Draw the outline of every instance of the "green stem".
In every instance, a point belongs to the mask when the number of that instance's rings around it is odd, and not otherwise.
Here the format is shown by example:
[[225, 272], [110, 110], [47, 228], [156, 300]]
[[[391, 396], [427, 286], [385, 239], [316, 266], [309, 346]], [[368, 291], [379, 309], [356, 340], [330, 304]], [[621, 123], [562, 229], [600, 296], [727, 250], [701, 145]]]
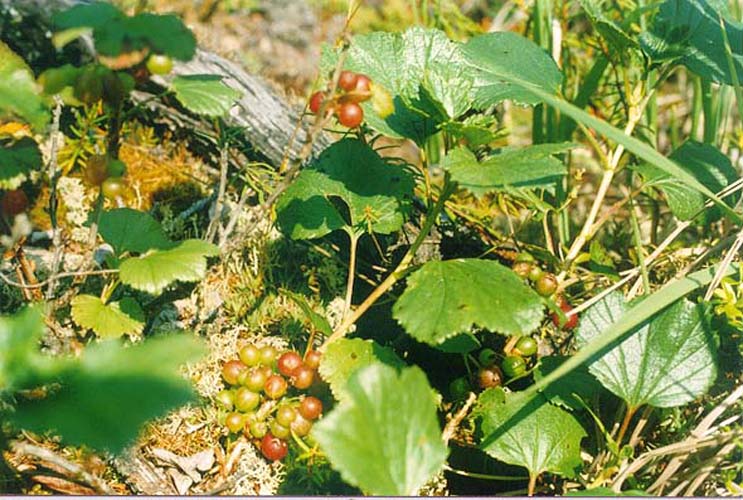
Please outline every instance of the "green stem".
[[406, 274], [418, 249], [430, 232], [450, 195], [454, 192], [454, 187], [447, 172], [441, 194], [436, 203], [427, 215], [424, 223], [417, 237], [398, 265], [377, 288], [373, 290], [367, 298], [350, 314], [345, 318], [332, 335], [328, 337], [320, 348], [321, 352], [332, 342], [344, 336], [352, 325], [385, 293], [399, 280]]
[[447, 464], [444, 465], [444, 470], [459, 475], [479, 479], [502, 481], [521, 481], [528, 478], [523, 476], [515, 476], [495, 475], [465, 471], [453, 468]]
[[353, 294], [355, 276], [357, 251], [358, 242], [361, 236], [361, 235], [350, 229], [347, 232], [349, 236], [350, 247], [349, 252], [349, 266], [346, 289], [344, 305], [342, 317], [345, 318], [349, 311], [351, 306]]
[[[640, 267], [643, 284], [644, 294], [650, 294], [650, 283], [647, 266], [645, 262], [644, 249], [642, 243], [642, 238], [637, 215], [636, 212], [636, 205], [633, 197], [629, 197], [629, 209], [634, 243], [638, 261]], [[631, 187], [631, 172], [629, 176], [629, 184]]]
[[716, 111], [717, 105], [717, 100], [716, 95], [713, 91], [711, 81], [707, 79], [702, 79], [701, 84], [701, 96], [704, 121], [703, 141], [708, 144], [714, 145], [716, 141], [717, 129], [717, 115]]

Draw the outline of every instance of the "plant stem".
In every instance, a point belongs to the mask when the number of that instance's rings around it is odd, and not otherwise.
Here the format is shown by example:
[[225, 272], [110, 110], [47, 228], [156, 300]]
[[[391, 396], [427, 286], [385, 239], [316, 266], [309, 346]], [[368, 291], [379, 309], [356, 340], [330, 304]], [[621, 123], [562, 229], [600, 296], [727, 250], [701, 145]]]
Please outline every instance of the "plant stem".
[[529, 471], [529, 478], [527, 494], [529, 497], [533, 496], [535, 491], [537, 478], [539, 476], [531, 471]]
[[[583, 227], [571, 246], [564, 260], [564, 268], [559, 275], [557, 279], [562, 280], [565, 276], [569, 267], [580, 253], [582, 249], [595, 233], [597, 228], [593, 227], [604, 200], [615, 175], [620, 160], [625, 150], [623, 145], [619, 144], [614, 151], [609, 160], [608, 167], [604, 172], [595, 198]], [[655, 88], [649, 90], [636, 106], [631, 107], [629, 114], [628, 121], [623, 132], [627, 135], [631, 135], [635, 127], [643, 115], [646, 106], [654, 93]], [[658, 82], [663, 80], [659, 77]]]
[[345, 298], [343, 312], [341, 317], [344, 318], [348, 315], [351, 307], [354, 285], [356, 265], [357, 247], [361, 234], [358, 234], [352, 230], [348, 231], [350, 244], [349, 251], [349, 267], [347, 281]]
[[632, 407], [628, 406], [623, 420], [616, 439], [616, 442], [618, 450], [621, 450], [621, 443], [627, 431], [632, 418], [636, 412], [637, 408]]
[[[650, 282], [644, 254], [644, 249], [642, 243], [642, 238], [636, 213], [634, 199], [630, 197], [629, 205], [630, 205], [629, 209], [634, 242], [637, 255], [637, 258], [641, 273], [643, 285], [643, 294], [647, 294], [650, 293]], [[631, 174], [630, 177], [630, 186], [631, 184]]]
[[442, 190], [436, 203], [427, 215], [424, 223], [417, 237], [395, 269], [370, 294], [351, 314], [347, 315], [331, 336], [327, 338], [319, 350], [324, 351], [329, 344], [345, 335], [350, 327], [385, 293], [400, 279], [404, 276], [409, 268], [418, 249], [430, 232], [444, 206], [446, 201], [453, 192], [454, 188], [447, 172]]
[[447, 464], [443, 466], [444, 470], [461, 476], [474, 478], [479, 479], [502, 481], [520, 481], [527, 478], [518, 476], [511, 476], [495, 475], [465, 471], [453, 468]]

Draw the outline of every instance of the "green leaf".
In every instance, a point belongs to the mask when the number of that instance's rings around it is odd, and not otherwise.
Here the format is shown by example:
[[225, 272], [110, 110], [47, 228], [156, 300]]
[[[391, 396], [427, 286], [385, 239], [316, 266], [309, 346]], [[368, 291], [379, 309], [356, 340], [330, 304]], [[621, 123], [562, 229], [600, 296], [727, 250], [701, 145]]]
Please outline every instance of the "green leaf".
[[[680, 300], [656, 315], [648, 322], [632, 330], [629, 336], [618, 345], [590, 364], [588, 368], [604, 387], [625, 401], [629, 407], [635, 409], [646, 404], [657, 407], [674, 407], [689, 403], [706, 392], [717, 377], [716, 361], [717, 353], [715, 337], [710, 331], [701, 307], [685, 300]], [[609, 295], [586, 311], [581, 320], [576, 339], [579, 348], [597, 338], [621, 317], [625, 315], [628, 308], [621, 293], [617, 292]]]
[[116, 255], [121, 255], [126, 252], [142, 253], [155, 249], [166, 249], [171, 248], [176, 244], [167, 238], [160, 225], [152, 216], [147, 213], [128, 208], [119, 208], [101, 212], [99, 224], [99, 233], [104, 240], [114, 248]]
[[282, 289], [280, 293], [288, 297], [299, 307], [315, 329], [326, 336], [329, 336], [333, 334], [332, 328], [327, 319], [322, 315], [315, 312], [304, 296], [300, 294], [292, 292], [288, 290]]
[[55, 363], [52, 359], [40, 354], [39, 347], [44, 329], [44, 322], [39, 310], [29, 307], [12, 316], [0, 316], [0, 393], [17, 389], [30, 388], [41, 379], [53, 373]]
[[444, 341], [443, 343], [436, 345], [436, 348], [442, 352], [463, 354], [471, 352], [480, 348], [482, 345], [475, 336], [470, 333], [463, 333], [450, 338]]
[[153, 52], [166, 55], [184, 61], [190, 60], [195, 53], [196, 43], [195, 37], [178, 16], [143, 13], [128, 17], [115, 7], [106, 3], [99, 2], [88, 5], [79, 5], [53, 16], [57, 29], [64, 30], [87, 27], [92, 29], [97, 52], [107, 56], [114, 56], [134, 50], [148, 48]]
[[509, 187], [537, 188], [552, 185], [567, 173], [567, 169], [562, 162], [552, 156], [565, 151], [573, 146], [569, 143], [561, 144], [543, 144], [514, 149], [506, 150], [487, 158], [481, 162], [469, 149], [461, 147], [451, 150], [443, 160], [442, 167], [450, 171], [452, 179], [478, 196]]
[[[703, 185], [713, 192], [718, 192], [737, 180], [738, 175], [729, 158], [723, 154], [714, 146], [694, 141], [687, 141], [671, 154], [670, 158], [677, 162], [681, 168], [693, 176]], [[675, 216], [682, 220], [689, 220], [704, 210], [705, 197], [696, 190], [691, 189], [668, 174], [648, 164], [644, 164], [636, 167], [647, 182], [663, 191], [667, 198], [668, 204]], [[706, 211], [701, 222], [705, 224], [710, 224], [720, 218], [720, 210], [714, 207]], [[729, 204], [734, 205], [740, 197], [737, 193], [725, 199]]]
[[143, 291], [155, 295], [162, 293], [165, 288], [176, 281], [193, 282], [203, 279], [206, 275], [207, 263], [207, 257], [219, 255], [219, 249], [214, 245], [198, 239], [190, 239], [182, 242], [170, 249], [164, 250], [155, 250], [142, 256], [129, 258], [121, 262], [119, 276], [122, 282], [137, 290]]
[[[344, 68], [368, 75], [376, 85], [384, 87], [394, 99], [396, 111], [384, 119], [378, 116], [369, 102], [362, 104], [368, 125], [374, 129], [388, 136], [409, 138], [421, 145], [428, 136], [436, 132], [439, 125], [451, 119], [457, 118], [470, 108], [473, 80], [467, 68], [458, 45], [450, 40], [442, 31], [415, 27], [401, 33], [376, 32], [355, 37], [347, 53]], [[326, 51], [324, 65], [328, 67], [333, 66], [338, 54]]]
[[472, 148], [487, 145], [494, 141], [503, 135], [503, 132], [497, 129], [497, 120], [492, 116], [478, 114], [466, 117], [463, 121], [451, 121], [443, 124], [442, 129], [453, 136], [454, 139], [464, 140], [467, 145]]
[[37, 144], [31, 137], [24, 137], [19, 140], [9, 145], [0, 143], [0, 189], [15, 189], [28, 179], [31, 171], [39, 169], [42, 165], [42, 156]]
[[179, 374], [180, 365], [194, 361], [204, 353], [203, 347], [190, 335], [171, 335], [157, 338], [126, 348], [114, 341], [103, 342], [86, 349], [80, 360], [70, 364], [56, 380], [59, 387], [43, 400], [18, 400], [15, 412], [9, 418], [16, 427], [40, 433], [50, 430], [61, 435], [65, 443], [77, 445], [84, 444], [94, 448], [119, 453], [136, 438], [144, 423], [192, 400], [194, 396], [189, 382]]
[[77, 5], [55, 14], [52, 19], [56, 28], [61, 29], [70, 29], [82, 27], [99, 28], [103, 27], [108, 23], [117, 18], [124, 17], [124, 14], [116, 7], [106, 2], [96, 2], [89, 4]]
[[356, 370], [369, 365], [378, 362], [397, 368], [404, 366], [404, 364], [391, 349], [381, 346], [372, 340], [352, 339], [346, 339], [342, 338], [329, 344], [322, 357], [319, 372], [323, 379], [329, 384], [334, 397], [338, 400], [344, 400], [347, 396], [347, 384], [350, 377]]
[[[579, 400], [589, 403], [594, 395], [602, 390], [601, 386], [594, 376], [589, 372], [586, 366], [582, 365], [565, 376], [559, 384], [552, 384], [543, 391], [543, 395], [553, 404], [575, 410], [581, 410], [585, 408]], [[538, 364], [533, 372], [535, 381], [539, 381], [553, 371], [567, 360], [568, 356], [545, 356], [540, 358]]]
[[214, 117], [220, 117], [227, 113], [237, 100], [241, 97], [242, 93], [224, 84], [220, 75], [182, 75], [174, 78], [171, 83], [171, 87], [180, 103], [193, 113]]
[[104, 303], [99, 297], [83, 294], [79, 294], [71, 302], [71, 315], [74, 322], [83, 328], [92, 330], [100, 337], [106, 339], [117, 338], [123, 335], [137, 335], [141, 334], [145, 325], [144, 313], [138, 303], [132, 298], [127, 297], [117, 302]]
[[563, 76], [556, 64], [548, 53], [527, 39], [515, 33], [507, 32], [499, 32], [475, 37], [463, 46], [463, 53], [470, 63], [481, 70], [475, 82], [475, 102], [478, 107], [485, 108], [505, 100], [531, 105], [538, 104], [542, 99], [520, 82], [537, 88], [550, 95], [556, 94], [562, 81]]
[[615, 54], [610, 51], [610, 56], [618, 55], [630, 48], [639, 48], [638, 42], [634, 39], [604, 13], [602, 9], [600, 0], [580, 0], [581, 5], [594, 28], [612, 49], [618, 53]]
[[[510, 90], [523, 95], [526, 101], [532, 103], [543, 102], [557, 109], [563, 114], [617, 142], [639, 157], [664, 171], [689, 187], [698, 191], [712, 200], [730, 217], [736, 221], [743, 221], [743, 218], [723, 202], [712, 192], [674, 162], [664, 157], [648, 144], [626, 134], [620, 130], [556, 96], [557, 88], [545, 84], [538, 72], [533, 70], [554, 63], [550, 57], [529, 40], [512, 33], [491, 33], [474, 37], [464, 47], [464, 51], [471, 65], [482, 72], [481, 79], [505, 82]], [[497, 91], [480, 93], [480, 104], [484, 106], [493, 105], [508, 97], [501, 97]], [[503, 52], [509, 52], [508, 57], [502, 57]], [[512, 65], [505, 64], [506, 61], [513, 61]]]
[[718, 0], [667, 0], [661, 4], [650, 29], [642, 34], [640, 39], [643, 50], [656, 62], [675, 60], [703, 78], [730, 85], [735, 84], [728, 60], [721, 24], [723, 20], [731, 50], [734, 68], [739, 79], [743, 74], [743, 24], [733, 20], [725, 3]]
[[475, 259], [458, 259], [446, 261], [432, 261], [425, 264], [408, 278], [406, 290], [394, 305], [393, 315], [411, 336], [422, 342], [432, 345], [440, 344], [449, 338], [469, 330], [473, 325], [503, 334], [516, 335], [526, 334], [538, 327], [543, 316], [542, 299], [510, 269], [494, 261]]
[[[619, 319], [610, 324], [601, 334], [595, 337], [575, 354], [543, 378], [537, 381], [526, 390], [519, 393], [525, 402], [531, 400], [551, 385], [556, 383], [580, 366], [605, 352], [628, 335], [658, 312], [695, 290], [708, 284], [715, 277], [717, 270], [716, 265], [707, 269], [693, 273], [682, 279], [669, 283], [637, 304], [626, 310]], [[515, 423], [515, 420], [504, 423], [502, 428], [490, 436], [486, 436], [483, 441], [486, 445], [496, 438], [498, 433], [502, 432]], [[724, 277], [738, 272], [738, 265], [729, 265], [724, 272]]]
[[442, 439], [436, 411], [436, 404], [425, 374], [417, 367], [407, 368], [399, 372], [390, 367], [376, 363], [355, 373], [348, 382], [349, 397], [314, 426], [313, 434], [334, 468], [340, 472], [345, 481], [372, 495], [403, 496], [416, 495], [421, 487], [443, 467], [447, 454], [447, 449]]
[[[310, 167], [304, 169], [278, 200], [276, 209], [278, 214], [277, 220], [280, 228], [293, 239], [309, 239], [322, 237], [337, 229], [371, 230], [378, 233], [388, 234], [398, 230], [402, 225], [412, 197], [413, 179], [409, 171], [401, 166], [388, 163], [366, 144], [354, 139], [344, 139], [328, 147]], [[344, 216], [333, 202], [332, 198], [339, 198], [348, 210], [350, 220], [346, 221]]]
[[13, 52], [4, 42], [0, 41], [0, 118], [18, 118], [26, 121], [37, 130], [43, 129], [50, 119], [50, 115], [47, 105], [41, 96], [32, 71], [22, 58]]
[[[482, 447], [487, 454], [503, 462], [525, 467], [532, 476], [548, 472], [573, 478], [582, 464], [580, 456], [580, 442], [587, 434], [576, 418], [566, 411], [549, 404], [540, 396], [528, 402], [528, 414], [488, 444]], [[490, 390], [482, 393], [480, 399], [487, 398], [478, 405], [477, 413], [481, 418], [481, 427], [484, 435], [491, 435], [519, 411], [524, 411], [522, 399], [519, 394], [510, 393], [505, 395], [505, 400], [490, 396]]]

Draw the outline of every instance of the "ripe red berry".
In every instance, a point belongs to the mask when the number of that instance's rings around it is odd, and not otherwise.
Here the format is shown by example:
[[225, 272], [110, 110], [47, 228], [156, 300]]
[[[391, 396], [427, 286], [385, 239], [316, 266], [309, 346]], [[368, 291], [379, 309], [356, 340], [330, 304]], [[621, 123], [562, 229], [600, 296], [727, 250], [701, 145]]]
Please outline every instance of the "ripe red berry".
[[[564, 325], [561, 326], [560, 316], [556, 313], [552, 313], [552, 319], [553, 323], [556, 327], [561, 328], [565, 330], [571, 330], [575, 328], [578, 324], [578, 314], [566, 316], [568, 317]], [[557, 301], [557, 303], [563, 312], [567, 315], [573, 308], [564, 298], [560, 297]]]
[[299, 414], [306, 419], [311, 420], [315, 420], [322, 414], [323, 408], [322, 402], [317, 398], [312, 396], [304, 397], [299, 406]]
[[309, 388], [311, 386], [314, 379], [314, 370], [313, 370], [305, 365], [303, 365], [297, 368], [292, 378], [292, 382], [295, 388], [302, 390]]
[[269, 460], [275, 461], [283, 459], [288, 454], [288, 446], [286, 442], [268, 433], [263, 438], [261, 442], [261, 451], [265, 458]]
[[13, 217], [25, 211], [29, 204], [29, 200], [24, 191], [20, 189], [16, 189], [5, 193], [2, 197], [0, 204], [3, 213], [8, 217]]
[[363, 74], [357, 74], [357, 78], [356, 85], [354, 90], [358, 93], [362, 93], [371, 94], [371, 79], [367, 76]]
[[358, 75], [356, 73], [349, 71], [342, 71], [340, 75], [339, 74], [338, 87], [347, 92], [350, 92], [355, 90], [357, 86], [358, 79]]
[[341, 125], [350, 128], [358, 127], [363, 122], [364, 114], [363, 109], [356, 103], [352, 102], [348, 102], [341, 105], [338, 111], [338, 120]]
[[231, 360], [224, 363], [222, 369], [222, 376], [227, 383], [231, 385], [237, 385], [240, 374], [247, 369], [247, 366], [238, 360]]
[[304, 364], [310, 368], [315, 369], [319, 367], [322, 355], [319, 351], [313, 350], [307, 353], [304, 360]]
[[264, 386], [264, 391], [267, 396], [272, 399], [278, 399], [282, 397], [286, 392], [288, 385], [285, 379], [279, 375], [272, 375], [268, 377]]
[[302, 360], [301, 356], [297, 353], [293, 351], [289, 351], [284, 353], [279, 357], [277, 365], [280, 373], [288, 377], [293, 376], [296, 371], [302, 364]]
[[320, 110], [325, 97], [324, 93], [321, 91], [317, 91], [311, 95], [309, 102], [309, 109], [313, 114], [317, 114]]

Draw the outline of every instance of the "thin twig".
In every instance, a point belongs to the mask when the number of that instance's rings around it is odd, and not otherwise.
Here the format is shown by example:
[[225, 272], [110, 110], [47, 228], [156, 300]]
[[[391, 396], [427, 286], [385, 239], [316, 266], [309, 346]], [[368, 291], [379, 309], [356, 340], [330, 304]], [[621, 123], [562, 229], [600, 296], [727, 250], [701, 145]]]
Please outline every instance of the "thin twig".
[[67, 277], [75, 277], [97, 275], [102, 275], [115, 274], [120, 271], [117, 269], [106, 269], [102, 270], [74, 271], [58, 273], [54, 278], [49, 278], [40, 282], [32, 284], [26, 284], [14, 281], [9, 278], [4, 274], [0, 272], [0, 280], [11, 286], [23, 289], [37, 289], [46, 286], [53, 279], [57, 279]]
[[470, 392], [468, 397], [465, 403], [462, 407], [447, 423], [442, 435], [443, 443], [448, 443], [454, 435], [458, 427], [464, 418], [465, 418], [473, 404], [477, 401], [477, 397], [474, 392]]
[[48, 174], [50, 186], [49, 213], [52, 231], [52, 241], [53, 255], [50, 270], [50, 277], [46, 294], [47, 303], [51, 306], [56, 286], [56, 276], [58, 272], [62, 256], [63, 250], [61, 239], [61, 231], [58, 225], [57, 216], [57, 208], [58, 204], [57, 195], [57, 189], [58, 181], [62, 171], [59, 168], [57, 155], [59, 144], [59, 135], [60, 121], [62, 106], [62, 101], [59, 96], [55, 96], [55, 105], [50, 134], [50, 156], [48, 168]]
[[85, 468], [62, 457], [48, 449], [23, 442], [15, 441], [12, 445], [12, 451], [20, 455], [32, 456], [44, 461], [51, 463], [63, 469], [72, 475], [74, 479], [83, 481], [94, 489], [99, 493], [107, 495], [113, 495], [114, 493], [102, 479], [86, 471]]

